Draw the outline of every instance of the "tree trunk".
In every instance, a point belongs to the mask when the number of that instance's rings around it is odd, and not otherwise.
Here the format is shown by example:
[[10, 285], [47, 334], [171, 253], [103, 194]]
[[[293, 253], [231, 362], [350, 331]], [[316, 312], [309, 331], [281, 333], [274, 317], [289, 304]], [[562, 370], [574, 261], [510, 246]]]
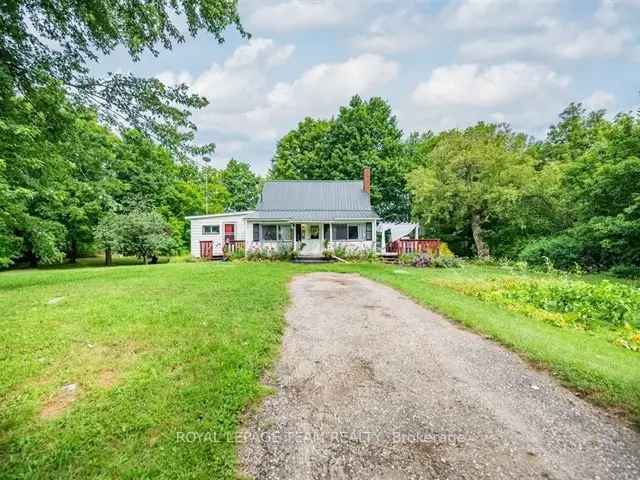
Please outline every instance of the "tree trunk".
[[489, 247], [484, 240], [483, 236], [484, 234], [482, 228], [482, 219], [480, 213], [474, 213], [472, 217], [472, 230], [474, 241], [476, 246], [477, 254], [479, 258], [486, 258], [490, 257], [490, 251]]
[[77, 259], [78, 253], [78, 248], [77, 243], [75, 239], [72, 239], [70, 243], [70, 249], [69, 247], [68, 257], [69, 263], [74, 264], [75, 264]]
[[108, 247], [105, 251], [105, 265], [107, 266], [111, 266], [112, 264], [112, 251], [110, 247]]

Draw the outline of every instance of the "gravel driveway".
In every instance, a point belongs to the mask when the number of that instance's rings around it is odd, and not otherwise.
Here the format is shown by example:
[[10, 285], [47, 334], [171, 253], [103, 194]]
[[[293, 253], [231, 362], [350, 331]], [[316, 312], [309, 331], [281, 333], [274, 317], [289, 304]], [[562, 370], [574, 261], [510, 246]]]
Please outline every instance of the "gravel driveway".
[[290, 287], [292, 302], [286, 317], [287, 325], [280, 359], [270, 380], [276, 390], [247, 418], [240, 455], [241, 473], [259, 479], [441, 479], [518, 478], [639, 480], [640, 476], [640, 436], [617, 419], [579, 399], [544, 372], [535, 371], [514, 354], [488, 340], [460, 328], [418, 305], [391, 289], [355, 275], [316, 273], [295, 278]]

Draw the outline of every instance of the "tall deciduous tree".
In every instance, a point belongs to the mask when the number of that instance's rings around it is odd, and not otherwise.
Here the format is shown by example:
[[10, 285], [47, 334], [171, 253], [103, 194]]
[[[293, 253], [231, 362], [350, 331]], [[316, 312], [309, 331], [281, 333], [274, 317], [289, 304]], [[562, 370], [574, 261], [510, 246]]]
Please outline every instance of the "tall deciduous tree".
[[277, 179], [324, 179], [347, 180], [361, 179], [363, 167], [370, 167], [372, 175], [371, 197], [373, 206], [383, 218], [391, 220], [406, 220], [411, 215], [405, 176], [408, 171], [408, 157], [402, 138], [402, 134], [387, 102], [377, 97], [366, 101], [355, 95], [347, 106], [341, 107], [337, 118], [329, 121], [306, 119], [293, 131], [288, 133], [279, 143], [272, 164], [271, 177]]
[[228, 193], [228, 199], [225, 203], [224, 209], [228, 212], [250, 210], [256, 207], [260, 192], [261, 184], [260, 178], [252, 172], [248, 164], [231, 159], [228, 163], [226, 167], [221, 173], [221, 181]]
[[275, 179], [322, 179], [329, 174], [323, 163], [323, 146], [327, 136], [334, 122], [333, 120], [318, 120], [308, 117], [298, 124], [297, 128], [287, 133], [278, 143], [276, 151], [272, 161], [270, 176]]
[[611, 121], [606, 119], [602, 112], [589, 112], [579, 105], [571, 105], [561, 116], [561, 121], [554, 127], [538, 152], [543, 165], [557, 163], [560, 173], [560, 210], [566, 223], [545, 237], [526, 246], [521, 253], [521, 258], [533, 263], [538, 262], [540, 258], [547, 257], [559, 267], [568, 268], [577, 263], [587, 268], [601, 269], [621, 264], [640, 265], [640, 120], [637, 113], [621, 113]]
[[428, 155], [423, 166], [416, 169], [407, 178], [414, 200], [414, 214], [428, 228], [438, 231], [459, 232], [471, 231], [478, 257], [490, 256], [490, 247], [487, 241], [485, 228], [495, 219], [507, 219], [517, 211], [517, 206], [522, 197], [526, 185], [534, 177], [533, 159], [528, 153], [526, 137], [514, 134], [499, 125], [480, 124], [462, 131], [455, 130], [442, 134], [436, 146]]

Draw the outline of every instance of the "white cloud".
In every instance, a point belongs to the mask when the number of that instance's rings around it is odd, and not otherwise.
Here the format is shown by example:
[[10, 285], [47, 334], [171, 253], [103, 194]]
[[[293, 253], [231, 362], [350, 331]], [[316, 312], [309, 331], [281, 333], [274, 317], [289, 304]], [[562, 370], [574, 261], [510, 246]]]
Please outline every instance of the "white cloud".
[[507, 63], [485, 67], [475, 64], [449, 65], [435, 68], [427, 80], [418, 84], [413, 93], [398, 109], [398, 119], [402, 126], [410, 131], [441, 130], [466, 127], [480, 121], [507, 122], [517, 129], [536, 135], [543, 135], [549, 124], [570, 100], [569, 77], [561, 75], [544, 65], [521, 63]]
[[419, 106], [444, 106], [448, 105], [457, 106], [492, 107], [504, 105], [524, 96], [530, 97], [539, 95], [546, 90], [567, 87], [570, 78], [558, 74], [545, 66], [522, 63], [508, 63], [484, 68], [476, 64], [468, 64], [444, 66], [434, 69], [429, 79], [417, 85], [412, 95], [413, 101]]
[[365, 33], [355, 36], [352, 42], [353, 46], [359, 50], [384, 54], [391, 53], [402, 53], [423, 47], [428, 43], [429, 37], [428, 33], [431, 20], [423, 15], [404, 9], [389, 15], [383, 15], [375, 18]]
[[633, 39], [632, 35], [628, 32], [623, 30], [619, 31], [607, 31], [601, 28], [594, 28], [594, 29], [578, 32], [576, 36], [572, 39], [563, 44], [558, 46], [558, 52], [561, 57], [572, 59], [578, 59], [588, 57], [610, 57], [617, 56], [623, 53], [629, 41]]
[[589, 97], [585, 98], [582, 102], [585, 107], [590, 110], [596, 111], [597, 110], [605, 110], [609, 111], [613, 109], [616, 105], [616, 99], [614, 95], [608, 92], [601, 90], [595, 90]]
[[335, 113], [340, 105], [345, 105], [353, 94], [367, 95], [375, 93], [376, 89], [395, 78], [398, 72], [398, 64], [387, 60], [378, 55], [364, 54], [339, 63], [319, 64], [307, 70], [298, 78], [290, 82], [280, 82], [267, 89], [262, 90], [251, 106], [246, 105], [242, 111], [221, 111], [212, 105], [198, 114], [199, 123], [205, 129], [211, 129], [244, 136], [261, 141], [274, 140], [291, 128], [306, 116], [325, 117]]
[[397, 63], [385, 60], [383, 56], [372, 54], [364, 54], [341, 63], [327, 64], [319, 64], [304, 72], [300, 78], [290, 83], [278, 83], [268, 95], [268, 101], [271, 108], [292, 108], [310, 114], [326, 115], [335, 111], [340, 104], [345, 102], [354, 94], [365, 94], [374, 90], [376, 86], [384, 84], [396, 77], [399, 67]]
[[529, 26], [533, 19], [550, 14], [558, 4], [560, 0], [458, 0], [453, 2], [453, 6], [445, 12], [448, 25], [453, 28], [467, 30], [500, 29], [510, 29], [522, 26]]
[[376, 94], [377, 89], [397, 77], [399, 65], [379, 55], [365, 54], [349, 58], [342, 62], [318, 64], [306, 70], [297, 78], [287, 82], [273, 82], [269, 76], [269, 68], [289, 58], [292, 52], [293, 46], [281, 46], [268, 39], [256, 39], [238, 48], [221, 64], [215, 63], [196, 76], [186, 72], [163, 72], [156, 76], [171, 84], [186, 82], [197, 93], [207, 97], [210, 102], [208, 106], [194, 114], [194, 121], [199, 125], [199, 137], [217, 141], [218, 147], [214, 159], [219, 166], [232, 156], [241, 156], [243, 152], [264, 152], [267, 145], [275, 145], [275, 140], [293, 127], [306, 116], [327, 117], [333, 114], [355, 94], [366, 95]]
[[559, 24], [545, 31], [529, 34], [518, 34], [502, 36], [493, 39], [483, 38], [460, 45], [460, 53], [464, 58], [474, 60], [488, 60], [511, 57], [524, 54], [550, 58], [558, 58], [568, 60], [577, 60], [587, 58], [610, 58], [632, 53], [635, 49], [632, 45], [633, 36], [627, 31], [623, 29], [611, 31], [598, 27], [586, 29], [573, 25], [565, 25]]
[[256, 38], [251, 40], [246, 44], [238, 47], [222, 65], [214, 63], [196, 77], [185, 71], [179, 72], [165, 71], [155, 76], [159, 79], [170, 85], [185, 83], [189, 85], [194, 92], [207, 98], [211, 104], [209, 108], [213, 108], [220, 113], [239, 113], [251, 108], [264, 99], [264, 91], [268, 86], [266, 74], [269, 69], [285, 62], [290, 58], [295, 48], [293, 45], [276, 45], [272, 39]]
[[[623, 6], [635, 1], [640, 7], [640, 0], [602, 0], [599, 9], [594, 12], [592, 16], [586, 16], [572, 20], [559, 14], [551, 16], [533, 17], [521, 28], [494, 29], [477, 38], [467, 35], [469, 39], [460, 44], [459, 51], [464, 59], [472, 61], [483, 61], [528, 56], [550, 59], [575, 60], [590, 58], [607, 58], [624, 57], [632, 60], [640, 58], [640, 52], [637, 39], [633, 29], [633, 12], [626, 8], [624, 18], [621, 14]], [[495, 5], [503, 0], [478, 0], [474, 3]], [[535, 1], [531, 5], [538, 5]]]
[[360, 9], [360, 2], [355, 0], [344, 2], [337, 0], [289, 0], [275, 4], [259, 6], [249, 17], [249, 25], [255, 28], [271, 31], [282, 31], [299, 30], [338, 26], [351, 21]]
[[625, 14], [629, 12], [629, 9], [640, 9], [640, 0], [601, 0], [598, 8], [595, 13], [595, 19], [603, 25], [611, 27], [623, 22]]
[[176, 86], [181, 84], [185, 84], [190, 85], [193, 80], [192, 76], [189, 72], [185, 71], [175, 72], [168, 70], [169, 71], [164, 71], [156, 75], [155, 77], [166, 85], [171, 86]]
[[250, 39], [247, 45], [244, 45], [236, 49], [230, 58], [226, 60], [224, 64], [225, 68], [239, 68], [251, 66], [259, 62], [261, 62], [268, 67], [279, 65], [286, 62], [293, 53], [295, 49], [295, 45], [286, 45], [278, 48], [274, 43], [272, 39], [262, 38]]

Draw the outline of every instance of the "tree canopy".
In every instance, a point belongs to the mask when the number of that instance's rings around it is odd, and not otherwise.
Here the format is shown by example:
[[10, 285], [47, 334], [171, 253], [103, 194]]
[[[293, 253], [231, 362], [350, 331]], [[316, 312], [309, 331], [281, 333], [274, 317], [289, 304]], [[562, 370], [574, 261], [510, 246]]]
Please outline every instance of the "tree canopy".
[[533, 142], [502, 127], [480, 124], [463, 131], [456, 130], [435, 135], [417, 136], [411, 142], [416, 168], [408, 175], [414, 214], [430, 235], [447, 239], [458, 254], [488, 254], [518, 258], [534, 264], [552, 263], [561, 268], [607, 269], [619, 265], [640, 265], [640, 117], [638, 113], [622, 113], [609, 120], [603, 111], [590, 112], [579, 104], [570, 104], [560, 115], [558, 123], [551, 126], [544, 141]]
[[250, 167], [247, 163], [239, 162], [232, 158], [228, 163], [225, 169], [221, 171], [220, 181], [228, 193], [224, 206], [225, 212], [244, 211], [254, 209], [257, 204], [262, 183], [259, 177], [253, 173]]
[[154, 211], [134, 210], [126, 214], [105, 216], [97, 226], [94, 233], [97, 241], [107, 252], [106, 261], [109, 265], [111, 258], [111, 252], [115, 251], [124, 255], [135, 256], [142, 260], [145, 264], [150, 260], [155, 264], [159, 255], [170, 255], [177, 250], [177, 244], [172, 236], [170, 227], [162, 215]]
[[477, 255], [483, 258], [491, 254], [485, 231], [492, 222], [508, 220], [515, 215], [528, 183], [534, 174], [533, 159], [528, 153], [526, 137], [513, 133], [501, 126], [482, 123], [462, 131], [455, 130], [442, 133], [437, 144], [423, 160], [424, 165], [412, 171], [408, 177], [414, 201], [414, 215], [430, 230], [435, 230], [448, 235], [470, 231], [473, 237]]
[[[139, 208], [159, 212], [169, 224], [177, 242], [182, 245], [189, 239], [184, 216], [204, 212], [204, 171], [191, 162], [177, 161], [171, 152], [136, 130], [126, 130], [119, 137], [100, 125], [93, 110], [72, 104], [54, 81], [18, 97], [6, 89], [0, 99], [0, 261], [3, 266], [22, 259], [33, 264], [59, 262], [66, 256], [72, 261], [80, 254], [91, 252], [94, 247], [94, 230], [99, 221], [110, 212], [125, 213]], [[228, 192], [222, 183], [220, 171], [209, 169], [210, 212], [221, 212], [228, 201]]]
[[90, 74], [89, 64], [121, 47], [127, 50], [133, 60], [138, 60], [145, 51], [157, 56], [162, 49], [170, 49], [177, 43], [183, 42], [186, 35], [194, 36], [203, 31], [210, 32], [218, 42], [224, 41], [223, 32], [232, 25], [244, 36], [248, 36], [240, 23], [236, 0], [186, 0], [143, 2], [133, 2], [122, 0], [96, 0], [88, 2], [78, 2], [63, 0], [16, 0], [0, 2], [0, 77], [18, 93], [26, 94], [49, 83], [52, 78], [62, 85], [72, 100], [93, 108], [112, 123], [141, 130], [170, 148], [193, 153], [212, 151], [212, 144], [197, 148], [193, 144], [195, 126], [190, 120], [190, 109], [204, 107], [207, 99], [189, 93], [185, 85], [170, 87], [153, 78], [141, 78], [128, 74], [112, 73], [103, 78], [96, 78]]
[[406, 186], [407, 161], [409, 157], [406, 153], [401, 131], [388, 103], [376, 96], [367, 101], [355, 95], [347, 106], [341, 107], [337, 116], [330, 120], [318, 120], [307, 118], [280, 140], [273, 158], [270, 176], [275, 179], [291, 179], [312, 180], [319, 179], [352, 180], [362, 178], [363, 167], [370, 167], [372, 176], [371, 196], [372, 204], [383, 218], [391, 220], [407, 220], [410, 215], [410, 206]]

